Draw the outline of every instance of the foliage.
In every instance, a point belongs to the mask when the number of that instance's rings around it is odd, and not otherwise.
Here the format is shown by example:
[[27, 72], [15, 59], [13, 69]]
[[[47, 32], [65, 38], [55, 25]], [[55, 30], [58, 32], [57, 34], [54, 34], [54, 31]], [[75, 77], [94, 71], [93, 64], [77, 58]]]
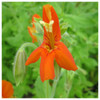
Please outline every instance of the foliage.
[[[79, 69], [75, 72], [74, 72], [72, 77], [72, 72], [61, 70], [62, 73], [60, 78], [58, 82], [54, 98], [67, 98], [65, 97], [74, 98], [97, 98], [98, 96], [98, 3], [96, 2], [3, 2], [2, 5], [2, 79], [10, 81], [13, 84], [14, 88], [14, 96], [18, 98], [27, 98], [25, 97], [32, 98], [30, 97], [37, 98], [41, 98], [45, 97], [45, 93], [43, 84], [40, 80], [39, 76], [39, 72], [40, 60], [37, 62], [28, 66], [26, 76], [23, 82], [18, 86], [15, 85], [15, 82], [13, 74], [13, 68], [14, 58], [16, 53], [18, 49], [23, 43], [28, 42], [32, 42], [32, 40], [29, 34], [28, 33], [27, 26], [29, 26], [31, 22], [32, 15], [36, 13], [42, 16], [42, 6], [46, 4], [51, 4], [57, 12], [59, 19], [62, 36], [62, 40], [66, 45], [72, 54]], [[36, 48], [28, 47], [26, 49], [27, 56], [28, 58], [29, 54]], [[51, 86], [48, 86], [51, 88], [52, 84], [52, 80], [51, 82]], [[36, 45], [40, 45], [38, 44], [36, 43]]]

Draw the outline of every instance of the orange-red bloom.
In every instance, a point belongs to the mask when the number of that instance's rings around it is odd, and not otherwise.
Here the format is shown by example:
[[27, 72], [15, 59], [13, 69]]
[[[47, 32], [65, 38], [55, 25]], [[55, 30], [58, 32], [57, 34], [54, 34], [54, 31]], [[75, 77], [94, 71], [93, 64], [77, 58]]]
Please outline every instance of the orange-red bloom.
[[[28, 26], [28, 30], [30, 35], [32, 37], [32, 41], [34, 43], [34, 42], [37, 42], [37, 39], [35, 35], [32, 35], [36, 33], [36, 29], [35, 28], [34, 22], [37, 22], [34, 20], [34, 18], [42, 18], [38, 14], [34, 14], [32, 18], [32, 27], [30, 27]], [[34, 33], [32, 34], [32, 33]]]
[[54, 59], [55, 59], [58, 65], [63, 68], [67, 70], [72, 70], [74, 71], [78, 69], [71, 54], [65, 45], [60, 41], [61, 37], [61, 33], [60, 30], [58, 17], [53, 7], [52, 6], [47, 4], [43, 6], [43, 21], [39, 22], [42, 24], [43, 24], [44, 28], [44, 35], [43, 42], [37, 49], [33, 51], [27, 60], [25, 65], [30, 65], [28, 64], [35, 63], [41, 56], [40, 70], [40, 74], [42, 82], [44, 82], [46, 80], [51, 79], [53, 80], [55, 76], [54, 67]]
[[14, 93], [13, 87], [11, 83], [5, 80], [2, 80], [2, 97], [5, 98], [11, 98], [13, 95], [13, 91]]

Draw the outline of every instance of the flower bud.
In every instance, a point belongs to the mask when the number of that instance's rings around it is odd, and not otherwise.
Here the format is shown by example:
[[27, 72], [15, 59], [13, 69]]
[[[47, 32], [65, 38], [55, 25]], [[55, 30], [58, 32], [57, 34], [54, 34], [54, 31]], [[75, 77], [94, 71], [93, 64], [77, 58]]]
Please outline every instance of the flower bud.
[[15, 57], [14, 65], [13, 68], [13, 72], [15, 80], [17, 86], [22, 82], [25, 77], [26, 73], [26, 68], [25, 64], [26, 60], [26, 54], [24, 50], [25, 49], [19, 49]]
[[39, 33], [43, 35], [44, 31], [44, 30], [40, 23], [41, 19], [42, 18], [36, 18], [34, 17], [35, 22], [34, 22], [37, 33]]
[[36, 28], [37, 33], [39, 33], [43, 35], [44, 31], [40, 23], [36, 22], [34, 23]]

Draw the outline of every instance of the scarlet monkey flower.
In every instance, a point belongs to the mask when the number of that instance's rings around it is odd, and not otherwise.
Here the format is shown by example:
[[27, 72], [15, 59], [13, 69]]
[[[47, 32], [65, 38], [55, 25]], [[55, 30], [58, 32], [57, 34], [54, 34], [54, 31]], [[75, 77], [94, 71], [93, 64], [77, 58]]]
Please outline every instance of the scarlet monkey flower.
[[13, 97], [13, 91], [14, 93], [13, 87], [11, 83], [5, 80], [2, 80], [2, 97], [5, 98], [9, 98]]
[[51, 5], [48, 4], [43, 6], [43, 21], [40, 21], [40, 22], [44, 27], [44, 32], [43, 43], [39, 46], [41, 47], [39, 47], [33, 51], [27, 60], [25, 65], [30, 65], [28, 64], [35, 63], [41, 56], [40, 70], [40, 74], [42, 82], [44, 82], [45, 80], [52, 79], [52, 81], [55, 77], [54, 66], [54, 59], [55, 59], [58, 65], [63, 68], [67, 70], [72, 70], [74, 71], [78, 69], [71, 54], [65, 45], [60, 41], [61, 37], [61, 33], [60, 30], [58, 17], [54, 9]]
[[[34, 22], [37, 22], [34, 20], [34, 18], [42, 18], [39, 15], [36, 14], [33, 15], [33, 17], [32, 17], [32, 27], [30, 27], [28, 26], [28, 31], [29, 31], [30, 36], [32, 37], [32, 41], [34, 43], [34, 42], [37, 42], [37, 39], [35, 35], [32, 35], [36, 33], [35, 25], [34, 25]], [[32, 34], [32, 33], [34, 33]]]

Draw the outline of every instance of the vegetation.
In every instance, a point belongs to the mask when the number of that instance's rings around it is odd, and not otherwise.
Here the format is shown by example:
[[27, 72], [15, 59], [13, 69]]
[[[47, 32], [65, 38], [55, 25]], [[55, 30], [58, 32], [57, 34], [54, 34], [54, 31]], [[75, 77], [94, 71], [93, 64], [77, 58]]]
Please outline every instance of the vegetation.
[[[61, 32], [62, 34], [62, 40], [72, 54], [78, 67], [78, 70], [74, 72], [61, 69], [61, 76], [58, 82], [55, 93], [54, 98], [97, 98], [98, 96], [98, 3], [96, 2], [3, 2], [2, 5], [2, 79], [5, 80], [9, 81], [13, 84], [14, 90], [14, 96], [17, 98], [45, 98], [45, 83], [42, 83], [40, 79], [39, 74], [40, 60], [28, 66], [26, 66], [27, 68], [27, 73], [22, 83], [17, 86], [16, 87], [15, 80], [13, 74], [13, 66], [14, 60], [16, 53], [23, 43], [30, 42], [32, 42], [32, 38], [30, 36], [28, 32], [27, 27], [31, 25], [32, 16], [37, 13], [38, 14], [42, 17], [42, 9], [43, 5], [47, 4], [51, 4], [54, 8], [59, 18]], [[28, 57], [35, 48], [31, 47], [27, 47], [25, 50]], [[49, 89], [51, 89], [52, 83], [51, 79], [50, 81], [51, 85], [50, 84]], [[37, 43], [33, 43], [37, 46], [39, 46], [39, 44]]]

